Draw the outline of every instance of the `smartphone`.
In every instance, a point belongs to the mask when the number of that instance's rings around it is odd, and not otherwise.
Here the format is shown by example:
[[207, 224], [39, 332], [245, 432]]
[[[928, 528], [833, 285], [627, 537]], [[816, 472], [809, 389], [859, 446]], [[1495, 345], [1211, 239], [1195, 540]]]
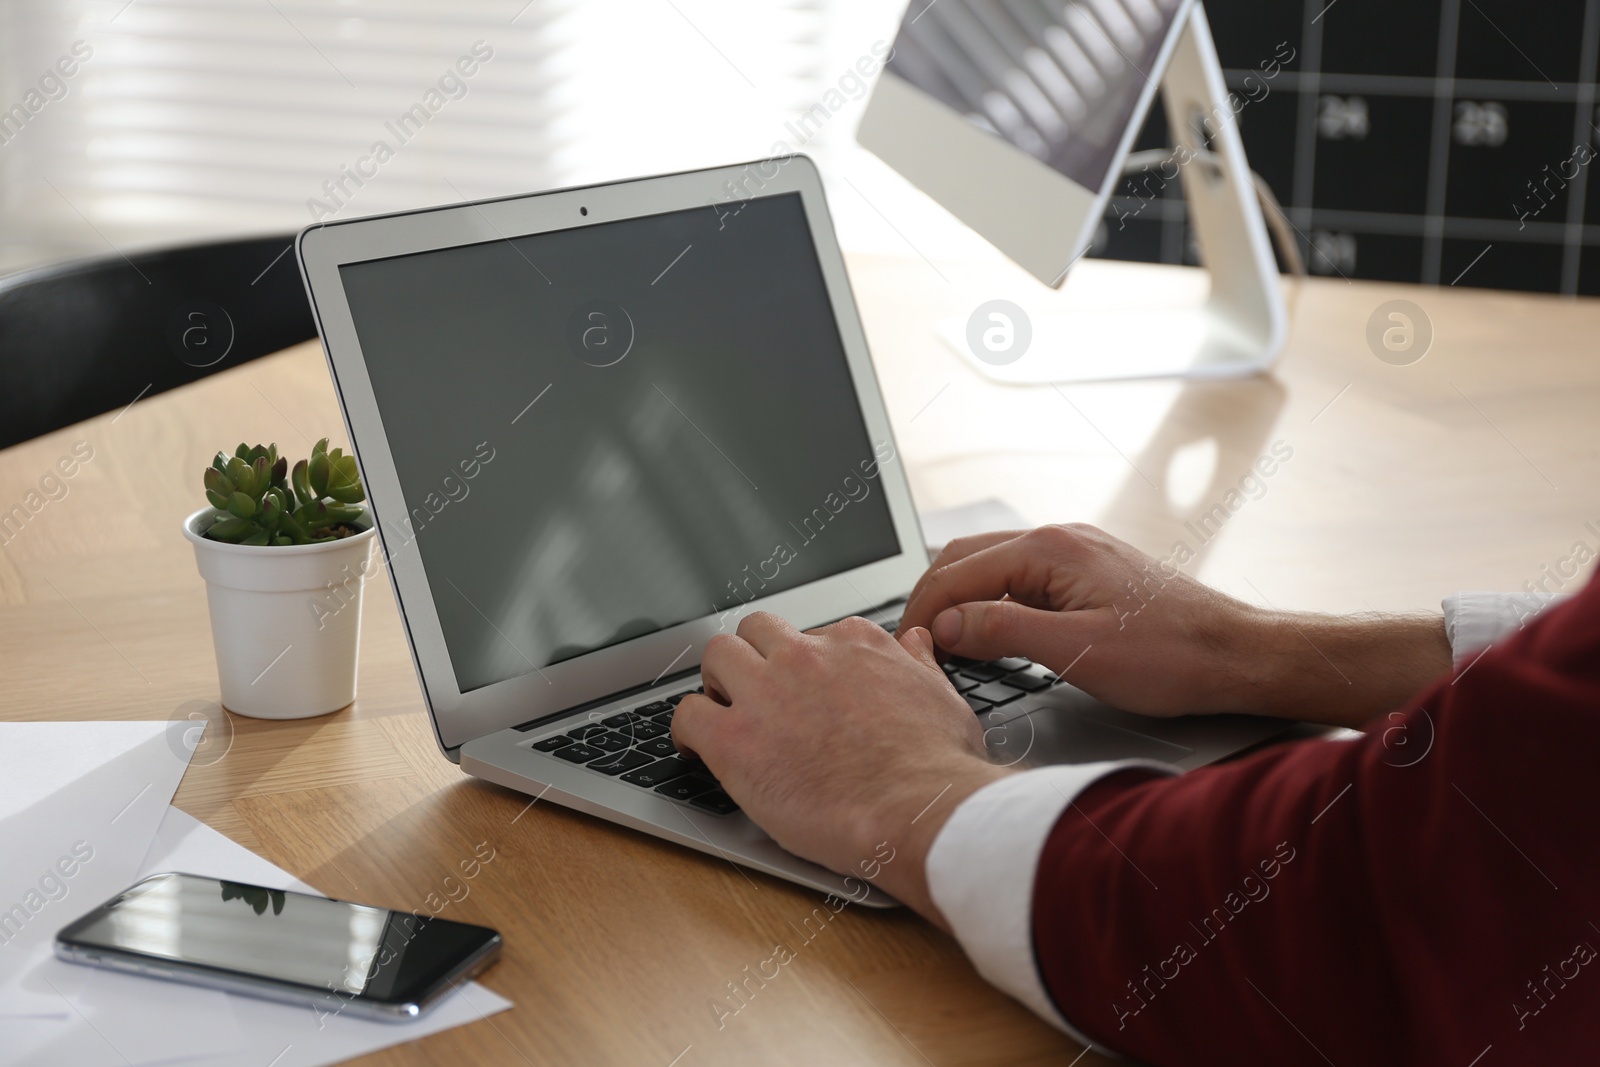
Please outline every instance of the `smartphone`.
[[310, 895], [178, 873], [161, 873], [146, 878], [59, 931], [55, 943], [56, 955], [63, 960], [311, 1007], [322, 1017], [346, 1013], [363, 1018], [397, 1021], [417, 1018], [456, 984], [487, 968], [498, 955], [503, 940], [497, 932], [485, 927]]

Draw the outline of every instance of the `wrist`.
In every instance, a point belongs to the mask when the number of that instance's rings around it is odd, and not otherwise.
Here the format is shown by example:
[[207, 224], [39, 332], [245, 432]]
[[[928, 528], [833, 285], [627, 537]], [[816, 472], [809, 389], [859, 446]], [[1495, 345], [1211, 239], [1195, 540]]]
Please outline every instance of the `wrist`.
[[1265, 609], [1240, 602], [1223, 625], [1222, 648], [1228, 666], [1227, 675], [1233, 682], [1221, 709], [1263, 716], [1283, 716], [1287, 695], [1300, 681], [1303, 671], [1302, 652], [1315, 653], [1297, 637], [1295, 616], [1290, 613]]
[[946, 822], [963, 801], [984, 787], [1013, 773], [1015, 769], [997, 766], [978, 756], [964, 754], [935, 771], [923, 769], [872, 807], [858, 830], [856, 847], [862, 854], [878, 858], [877, 873], [867, 879], [947, 932], [949, 926], [934, 904], [927, 888], [926, 863], [928, 854]]
[[1442, 618], [1436, 616], [1395, 616], [1379, 615], [1333, 616], [1254, 609], [1237, 645], [1245, 660], [1250, 681], [1240, 707], [1250, 713], [1356, 728], [1380, 714], [1404, 705], [1436, 678], [1450, 669], [1451, 658]]

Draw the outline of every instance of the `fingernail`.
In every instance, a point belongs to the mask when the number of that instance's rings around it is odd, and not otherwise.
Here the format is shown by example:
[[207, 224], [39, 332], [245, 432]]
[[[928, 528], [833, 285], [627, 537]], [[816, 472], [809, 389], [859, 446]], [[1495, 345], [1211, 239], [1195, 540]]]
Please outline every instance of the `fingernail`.
[[934, 639], [941, 647], [950, 648], [959, 643], [962, 627], [962, 615], [958, 608], [950, 608], [940, 613], [933, 622], [932, 632]]
[[929, 630], [919, 627], [915, 627], [908, 634], [909, 639], [913, 641], [917, 647], [930, 654], [934, 651], [934, 641]]

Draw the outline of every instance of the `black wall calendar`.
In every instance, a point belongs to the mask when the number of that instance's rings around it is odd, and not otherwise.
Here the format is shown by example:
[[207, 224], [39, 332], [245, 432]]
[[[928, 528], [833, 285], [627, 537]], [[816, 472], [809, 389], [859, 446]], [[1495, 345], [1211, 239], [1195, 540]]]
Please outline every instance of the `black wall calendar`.
[[[1307, 0], [1212, 0], [1206, 6], [1252, 168], [1271, 186], [1297, 232], [1308, 271], [1327, 276], [1600, 295], [1600, 154], [1595, 65], [1600, 47], [1600, 0]], [[1115, 258], [1174, 263], [1197, 261], [1178, 182], [1163, 183], [1147, 174], [1125, 179], [1104, 221], [1094, 254]], [[1165, 115], [1158, 104], [1141, 132], [1138, 148], [1168, 147]]]

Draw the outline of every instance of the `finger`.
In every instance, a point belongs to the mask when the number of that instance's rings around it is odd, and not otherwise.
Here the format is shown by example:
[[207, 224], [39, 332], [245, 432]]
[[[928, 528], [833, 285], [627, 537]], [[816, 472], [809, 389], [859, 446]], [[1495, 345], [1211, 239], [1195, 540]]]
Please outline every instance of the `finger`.
[[698, 757], [710, 764], [721, 765], [727, 746], [727, 728], [731, 717], [740, 713], [721, 705], [703, 694], [692, 694], [680, 702], [672, 719], [670, 736], [679, 751]]
[[[903, 628], [919, 626], [931, 629], [933, 621], [942, 611], [960, 604], [1011, 597], [1029, 604], [1042, 603], [1047, 600], [1048, 581], [1052, 562], [1045, 550], [1044, 538], [1036, 531], [983, 549], [953, 563], [930, 571], [908, 604], [901, 623]], [[939, 642], [940, 635], [934, 631], [935, 641]]]
[[916, 627], [897, 636], [897, 641], [918, 662], [933, 670], [941, 671], [936, 659], [933, 638], [927, 629]]
[[933, 640], [941, 650], [952, 654], [985, 661], [1008, 656], [1020, 656], [1058, 668], [1062, 654], [1076, 655], [1089, 640], [1088, 633], [1097, 626], [1103, 613], [1115, 611], [1110, 608], [1071, 612], [1059, 612], [1034, 608], [1008, 600], [966, 603], [946, 609], [937, 616], [931, 631]]
[[747, 692], [756, 682], [756, 677], [765, 662], [761, 655], [740, 636], [722, 634], [714, 637], [707, 644], [701, 663], [702, 680], [708, 693], [713, 692], [725, 698], [727, 703], [732, 703], [740, 693]]
[[954, 539], [945, 545], [915, 585], [908, 599], [907, 608], [900, 625], [902, 632], [912, 626], [905, 617], [926, 593], [937, 572], [973, 554], [1017, 538], [1026, 531], [1001, 531]]
[[944, 566], [982, 550], [1018, 537], [1027, 532], [1025, 529], [989, 532], [955, 538], [945, 544], [934, 561], [933, 567]]
[[769, 612], [760, 611], [753, 613], [742, 620], [737, 629], [738, 636], [746, 642], [763, 658], [769, 657], [783, 644], [798, 637], [800, 632], [791, 624], [780, 617]]
[[844, 640], [857, 643], [880, 641], [889, 636], [882, 626], [862, 616], [850, 616], [804, 632], [810, 636]]

